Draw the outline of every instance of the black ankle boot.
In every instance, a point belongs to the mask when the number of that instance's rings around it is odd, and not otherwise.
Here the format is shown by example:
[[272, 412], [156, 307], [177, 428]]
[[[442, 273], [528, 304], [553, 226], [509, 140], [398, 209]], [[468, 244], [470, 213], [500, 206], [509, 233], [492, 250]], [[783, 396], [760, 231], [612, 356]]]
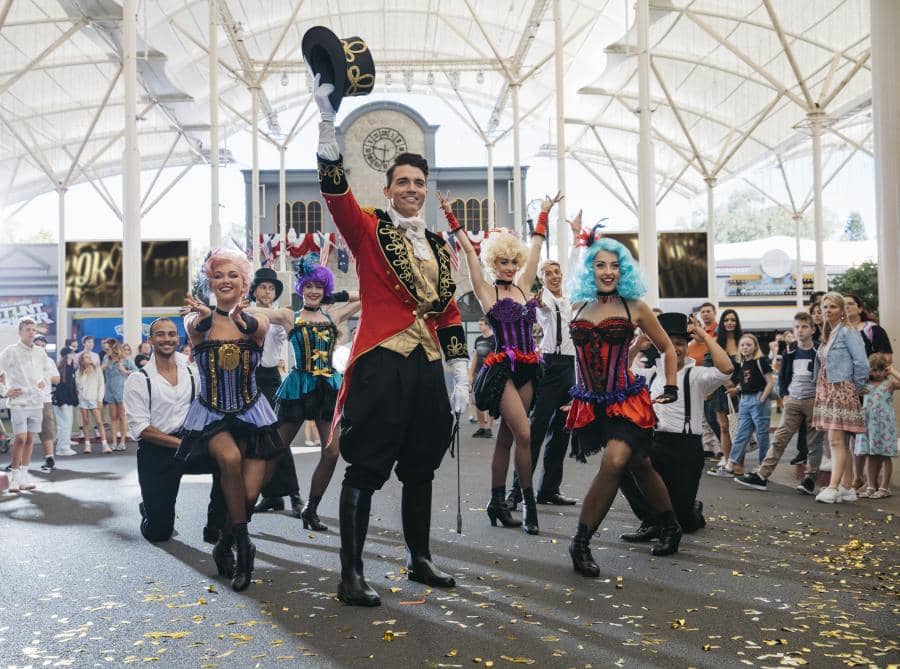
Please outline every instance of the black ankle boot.
[[256, 551], [255, 546], [249, 539], [247, 523], [240, 523], [234, 525], [232, 529], [237, 553], [236, 560], [232, 582], [232, 587], [234, 591], [243, 591], [249, 586], [254, 566], [255, 553]]
[[235, 559], [233, 551], [234, 539], [232, 534], [226, 534], [224, 530], [220, 532], [212, 552], [219, 576], [224, 576], [229, 578], [233, 577], [235, 569]]
[[253, 512], [281, 511], [285, 509], [285, 506], [283, 497], [263, 497], [253, 508]]
[[585, 524], [579, 523], [576, 534], [570, 544], [569, 549], [575, 571], [587, 577], [597, 577], [600, 573], [599, 567], [593, 558], [590, 550], [589, 543], [593, 532], [589, 532]]
[[678, 551], [679, 544], [683, 533], [681, 528], [673, 511], [667, 511], [660, 515], [660, 530], [658, 542], [651, 550], [652, 555], [657, 556], [664, 556], [672, 554]]
[[491, 499], [486, 510], [492, 526], [495, 526], [498, 519], [504, 527], [517, 527], [521, 526], [521, 521], [517, 521], [513, 518], [509, 507], [504, 499], [504, 489], [501, 485], [500, 487], [492, 488], [491, 495]]
[[522, 490], [523, 496], [524, 517], [523, 520], [523, 530], [530, 535], [535, 535], [539, 534], [538, 518], [537, 513], [537, 507], [535, 498], [533, 488], [527, 488]]
[[644, 521], [637, 530], [631, 533], [625, 533], [619, 536], [621, 540], [631, 543], [638, 543], [650, 541], [659, 537], [660, 528], [657, 524], [650, 521]]
[[292, 509], [292, 515], [296, 518], [302, 518], [302, 514], [305, 504], [300, 494], [298, 493], [294, 493], [289, 496]]
[[517, 506], [523, 499], [521, 490], [516, 479], [514, 481], [509, 493], [506, 498], [506, 504], [511, 512], [517, 510]]
[[339, 513], [341, 546], [340, 552], [341, 568], [341, 579], [338, 589], [338, 600], [350, 605], [369, 606], [380, 606], [380, 597], [364, 580], [362, 554], [368, 528], [372, 491], [360, 489], [344, 485], [341, 492]]
[[421, 483], [403, 485], [401, 507], [404, 536], [409, 552], [407, 567], [408, 579], [430, 586], [448, 588], [456, 586], [454, 578], [438, 569], [432, 562], [429, 545], [432, 498], [432, 481]]
[[311, 496], [306, 504], [301, 511], [299, 516], [302, 520], [304, 529], [322, 532], [326, 532], [329, 528], [321, 522], [317, 514], [317, 509], [318, 505], [321, 500], [321, 496]]

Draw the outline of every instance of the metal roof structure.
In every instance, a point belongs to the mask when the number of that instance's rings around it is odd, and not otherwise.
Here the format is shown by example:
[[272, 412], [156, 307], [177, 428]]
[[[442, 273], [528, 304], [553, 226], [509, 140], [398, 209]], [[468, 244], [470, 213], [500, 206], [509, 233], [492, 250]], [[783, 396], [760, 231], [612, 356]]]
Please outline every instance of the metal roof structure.
[[[822, 123], [825, 140], [870, 152], [869, 0], [651, 0], [649, 37], [656, 181], [660, 198], [671, 190], [690, 197], [703, 191], [706, 179], [724, 179], [809, 145], [809, 123]], [[379, 68], [376, 90], [422, 90], [441, 97], [486, 144], [510, 138], [514, 91], [518, 94], [522, 121], [545, 127], [555, 115], [553, 0], [217, 0], [218, 132], [225, 136], [251, 127], [252, 89], [257, 88], [262, 138], [285, 144], [315, 112], [298, 46], [305, 29], [324, 24], [341, 36], [364, 35]], [[0, 0], [0, 200], [7, 205], [25, 202], [40, 193], [88, 180], [110, 207], [119, 208], [100, 178], [121, 172], [123, 143], [122, 5], [114, 0]], [[558, 0], [563, 42], [567, 154], [586, 167], [633, 211], [637, 209], [634, 177], [637, 161], [638, 45], [632, 3], [620, 0]], [[138, 6], [139, 148], [143, 170], [210, 162], [209, 0], [143, 0]], [[166, 190], [157, 173], [143, 198], [145, 210]]]

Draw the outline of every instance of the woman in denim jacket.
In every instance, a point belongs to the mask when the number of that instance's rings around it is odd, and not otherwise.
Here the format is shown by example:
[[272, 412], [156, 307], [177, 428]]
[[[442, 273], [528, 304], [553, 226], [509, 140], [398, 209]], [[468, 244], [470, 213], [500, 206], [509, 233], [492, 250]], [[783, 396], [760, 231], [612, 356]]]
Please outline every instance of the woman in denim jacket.
[[815, 499], [820, 502], [833, 503], [856, 500], [857, 496], [852, 487], [852, 457], [849, 445], [850, 435], [866, 431], [859, 395], [868, 379], [869, 367], [862, 335], [847, 322], [843, 296], [835, 292], [829, 292], [822, 299], [822, 310], [824, 322], [822, 344], [819, 349], [814, 368], [814, 376], [817, 380], [813, 419], [813, 427], [827, 432], [831, 455], [832, 468], [829, 486], [823, 489]]

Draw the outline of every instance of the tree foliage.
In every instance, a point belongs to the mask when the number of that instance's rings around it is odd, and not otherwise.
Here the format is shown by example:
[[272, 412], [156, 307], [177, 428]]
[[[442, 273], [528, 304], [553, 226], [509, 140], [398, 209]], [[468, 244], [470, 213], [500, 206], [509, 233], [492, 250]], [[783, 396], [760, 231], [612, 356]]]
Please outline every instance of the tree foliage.
[[867, 239], [867, 232], [859, 212], [854, 211], [850, 213], [848, 218], [844, 225], [841, 237], [842, 241], [862, 241]]
[[850, 268], [830, 281], [830, 289], [843, 294], [853, 294], [859, 297], [869, 311], [877, 311], [878, 303], [877, 270], [877, 263], [868, 261]]

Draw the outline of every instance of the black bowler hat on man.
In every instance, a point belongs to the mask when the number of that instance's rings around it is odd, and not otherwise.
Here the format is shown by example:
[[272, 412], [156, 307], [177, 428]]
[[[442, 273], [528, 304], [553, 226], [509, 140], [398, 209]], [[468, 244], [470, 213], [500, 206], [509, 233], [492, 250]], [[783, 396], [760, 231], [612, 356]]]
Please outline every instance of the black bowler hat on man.
[[658, 316], [658, 320], [665, 333], [671, 337], [678, 337], [686, 339], [691, 339], [688, 330], [688, 319], [685, 314], [676, 312], [666, 312]]
[[278, 279], [277, 274], [272, 268], [264, 267], [256, 270], [254, 277], [248, 291], [250, 299], [255, 299], [255, 289], [262, 283], [267, 282], [272, 283], [275, 288], [275, 301], [279, 298], [283, 291], [283, 283]]
[[313, 73], [321, 75], [320, 83], [330, 83], [334, 85], [334, 90], [329, 97], [332, 106], [337, 112], [343, 97], [367, 95], [373, 90], [375, 82], [375, 65], [367, 43], [360, 37], [338, 38], [332, 31], [323, 26], [315, 26], [306, 31], [302, 39], [301, 48], [303, 58]]

